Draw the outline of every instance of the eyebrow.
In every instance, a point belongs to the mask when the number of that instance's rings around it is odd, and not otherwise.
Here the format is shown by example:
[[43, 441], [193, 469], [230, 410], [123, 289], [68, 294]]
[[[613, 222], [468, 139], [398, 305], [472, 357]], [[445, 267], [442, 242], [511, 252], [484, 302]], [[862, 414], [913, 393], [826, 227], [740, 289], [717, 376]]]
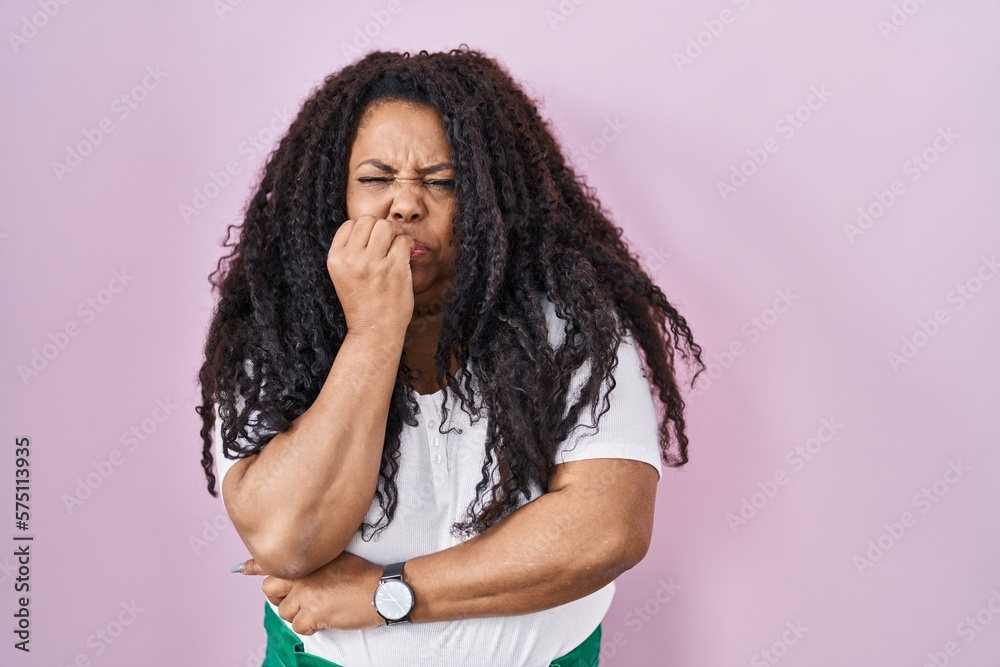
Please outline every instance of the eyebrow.
[[[449, 162], [444, 162], [416, 169], [418, 174], [424, 175], [448, 169], [452, 169], [453, 165]], [[398, 171], [381, 161], [375, 158], [362, 161], [356, 166], [360, 167], [369, 164], [384, 172], [394, 174]]]

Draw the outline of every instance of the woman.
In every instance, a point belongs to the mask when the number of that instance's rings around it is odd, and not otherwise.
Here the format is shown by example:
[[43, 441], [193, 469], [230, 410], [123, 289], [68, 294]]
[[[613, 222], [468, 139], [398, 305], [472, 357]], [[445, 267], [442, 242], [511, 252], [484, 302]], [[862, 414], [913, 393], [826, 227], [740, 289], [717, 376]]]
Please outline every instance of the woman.
[[[233, 571], [263, 575], [269, 665], [596, 665], [603, 619], [614, 593], [614, 578], [643, 559], [650, 542], [661, 455], [671, 467], [687, 462], [682, 399], [673, 373], [675, 348], [705, 369], [687, 324], [644, 271], [586, 183], [572, 170], [534, 104], [497, 62], [467, 47], [445, 53], [373, 53], [331, 75], [308, 100], [267, 162], [232, 251], [209, 279], [220, 292], [201, 367], [203, 465], [213, 497], [218, 476], [226, 509], [252, 557]], [[650, 383], [664, 409], [658, 419]], [[671, 452], [671, 421], [679, 448]]]

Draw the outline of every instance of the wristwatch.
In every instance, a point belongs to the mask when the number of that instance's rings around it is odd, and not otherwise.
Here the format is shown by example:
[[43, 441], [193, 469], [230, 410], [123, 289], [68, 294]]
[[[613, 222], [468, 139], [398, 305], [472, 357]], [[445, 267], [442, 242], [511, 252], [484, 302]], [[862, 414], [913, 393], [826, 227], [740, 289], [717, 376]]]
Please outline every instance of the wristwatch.
[[414, 605], [413, 589], [402, 579], [402, 572], [405, 561], [387, 565], [384, 570], [374, 596], [372, 603], [379, 615], [386, 619], [386, 625], [402, 623], [411, 623], [409, 615]]

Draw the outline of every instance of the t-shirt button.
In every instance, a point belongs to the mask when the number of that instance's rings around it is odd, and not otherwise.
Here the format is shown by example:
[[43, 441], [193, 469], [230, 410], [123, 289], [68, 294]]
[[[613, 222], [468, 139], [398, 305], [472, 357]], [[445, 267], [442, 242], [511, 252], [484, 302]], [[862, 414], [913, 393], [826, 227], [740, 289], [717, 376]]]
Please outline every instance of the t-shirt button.
[[441, 455], [439, 454], [438, 453], [435, 457], [435, 463], [440, 463], [442, 459]]
[[436, 426], [436, 422], [434, 420], [430, 420], [428, 423], [428, 425], [430, 428], [434, 428]]
[[436, 447], [439, 446], [439, 442], [440, 442], [438, 437], [434, 437], [433, 439], [432, 437], [432, 445]]

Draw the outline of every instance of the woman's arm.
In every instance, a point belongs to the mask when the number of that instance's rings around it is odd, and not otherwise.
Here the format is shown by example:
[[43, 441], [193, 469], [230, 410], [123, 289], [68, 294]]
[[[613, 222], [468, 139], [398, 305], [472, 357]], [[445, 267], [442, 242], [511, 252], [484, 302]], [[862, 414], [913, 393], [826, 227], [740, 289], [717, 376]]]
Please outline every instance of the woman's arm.
[[[603, 587], [643, 558], [650, 544], [658, 473], [652, 465], [632, 459], [603, 458], [573, 461], [557, 465], [550, 491], [522, 506], [484, 532], [450, 548], [407, 560], [402, 575], [414, 591], [415, 605], [409, 617], [414, 623], [524, 614], [544, 610], [579, 599]], [[297, 633], [309, 635], [321, 628], [352, 630], [385, 625], [371, 604], [383, 568], [347, 551], [302, 579], [286, 579], [268, 572], [251, 558], [237, 570], [250, 575], [267, 575], [261, 585], [270, 602], [278, 607], [278, 616], [290, 622]]]
[[574, 601], [599, 589], [642, 560], [648, 550], [652, 533], [658, 473], [652, 466], [637, 460], [600, 458], [573, 461], [557, 465], [548, 492], [524, 505], [484, 532], [448, 549], [407, 560], [402, 577], [414, 590], [415, 605], [410, 615], [414, 623], [531, 613]]
[[405, 331], [348, 332], [317, 398], [311, 406], [296, 419], [288, 431], [275, 435], [259, 453], [236, 462], [227, 472], [222, 482], [224, 503], [238, 533], [250, 553], [267, 572], [286, 578], [302, 577], [334, 559], [349, 543], [371, 506], [377, 484], [389, 404], [402, 351]]

